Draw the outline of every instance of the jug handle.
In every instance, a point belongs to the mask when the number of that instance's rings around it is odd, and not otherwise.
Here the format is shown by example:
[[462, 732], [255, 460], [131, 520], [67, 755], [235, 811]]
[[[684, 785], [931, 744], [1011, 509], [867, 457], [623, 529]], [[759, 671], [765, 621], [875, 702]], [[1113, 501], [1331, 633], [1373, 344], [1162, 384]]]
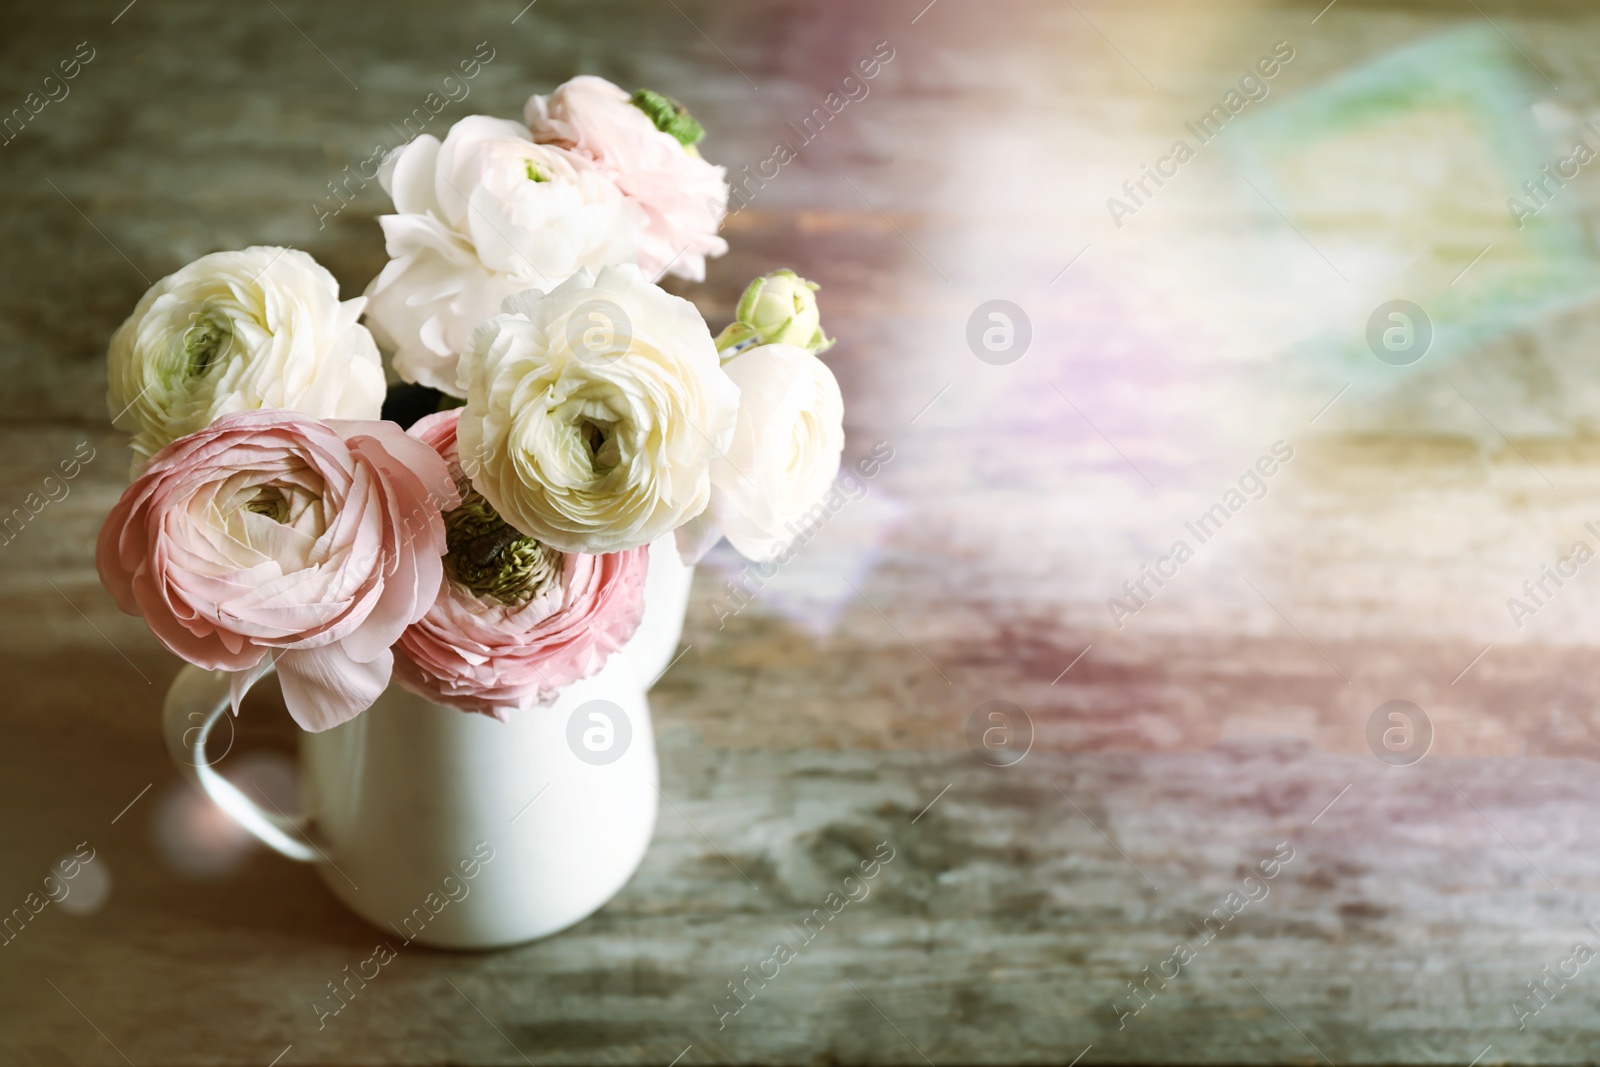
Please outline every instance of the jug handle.
[[210, 671], [191, 665], [184, 665], [168, 690], [163, 713], [165, 740], [172, 761], [188, 780], [199, 787], [229, 818], [279, 854], [304, 863], [327, 858], [309, 832], [309, 819], [265, 811], [232, 783], [212, 769], [205, 748], [214, 725], [231, 710], [230, 686], [232, 675], [223, 671]]

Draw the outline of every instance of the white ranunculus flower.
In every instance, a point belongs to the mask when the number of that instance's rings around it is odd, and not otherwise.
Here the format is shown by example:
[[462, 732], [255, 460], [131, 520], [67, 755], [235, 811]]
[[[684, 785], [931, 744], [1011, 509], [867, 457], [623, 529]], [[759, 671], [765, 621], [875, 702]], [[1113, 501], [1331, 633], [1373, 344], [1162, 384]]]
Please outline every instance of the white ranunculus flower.
[[498, 312], [505, 297], [531, 289], [549, 291], [581, 269], [634, 261], [642, 210], [624, 196], [610, 177], [586, 158], [558, 146], [534, 144], [528, 130], [516, 122], [471, 115], [454, 124], [443, 142], [424, 134], [390, 155], [380, 172], [380, 181], [393, 199], [397, 213], [380, 217], [390, 261], [368, 288], [368, 321], [381, 342], [393, 350], [395, 367], [402, 377], [459, 396], [457, 364], [477, 325]]
[[805, 514], [824, 498], [838, 473], [844, 441], [842, 395], [832, 371], [806, 348], [787, 344], [771, 344], [747, 350], [724, 363], [724, 369], [740, 390], [740, 406], [733, 440], [712, 465], [713, 496], [709, 516], [739, 553], [753, 560], [767, 560], [785, 549], [804, 525]]
[[167, 443], [204, 428], [224, 414], [262, 408], [289, 409], [315, 418], [378, 419], [386, 388], [381, 362], [373, 337], [358, 321], [365, 299], [339, 300], [337, 280], [308, 254], [294, 249], [258, 246], [206, 255], [152, 285], [113, 337], [108, 350], [108, 405], [116, 427], [133, 432], [134, 472]]
[[642, 546], [697, 517], [710, 501], [710, 464], [732, 439], [740, 392], [721, 367], [708, 327], [693, 305], [656, 287], [632, 264], [579, 274], [546, 294], [528, 292], [507, 300], [506, 311], [481, 326], [463, 370], [467, 401], [457, 428], [461, 461], [474, 486], [506, 521], [527, 535], [564, 552], [606, 553]]

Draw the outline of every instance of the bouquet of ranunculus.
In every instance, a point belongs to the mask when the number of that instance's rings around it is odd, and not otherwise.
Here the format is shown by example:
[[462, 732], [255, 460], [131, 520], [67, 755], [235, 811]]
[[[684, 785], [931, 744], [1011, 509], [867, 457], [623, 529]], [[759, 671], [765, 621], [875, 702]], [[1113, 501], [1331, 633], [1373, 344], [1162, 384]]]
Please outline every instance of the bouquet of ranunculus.
[[[655, 285], [666, 272], [701, 281], [707, 258], [727, 251], [717, 232], [729, 197], [723, 170], [700, 157], [701, 126], [672, 100], [644, 89], [631, 95], [600, 78], [580, 77], [528, 102], [522, 121], [467, 116], [441, 140], [425, 134], [389, 154], [379, 175], [396, 211], [380, 218], [390, 260], [362, 297], [341, 302], [334, 278], [303, 251], [263, 247], [206, 255], [152, 286], [110, 342], [108, 402], [117, 426], [132, 432], [133, 481], [104, 523], [96, 552], [100, 578], [124, 611], [142, 616], [163, 644], [193, 665], [233, 672], [234, 709], [254, 679], [275, 666], [289, 712], [305, 730], [325, 730], [365, 711], [392, 680], [442, 705], [501, 717], [551, 703], [565, 686], [596, 672], [631, 639], [643, 614], [651, 544], [667, 540], [691, 564], [724, 534], [738, 551], [762, 560], [787, 549], [791, 525], [823, 498], [837, 473], [843, 444], [841, 392], [817, 354], [827, 347], [811, 283], [782, 270], [751, 283], [732, 323], [715, 338], [694, 305]], [[389, 349], [401, 384], [386, 388], [379, 346]]]

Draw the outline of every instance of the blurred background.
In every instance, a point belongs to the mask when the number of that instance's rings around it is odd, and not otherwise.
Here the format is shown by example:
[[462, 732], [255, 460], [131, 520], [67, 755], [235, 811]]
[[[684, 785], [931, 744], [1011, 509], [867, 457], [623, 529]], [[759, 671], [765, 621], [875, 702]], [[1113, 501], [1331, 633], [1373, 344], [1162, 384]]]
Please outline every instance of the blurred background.
[[[5, 8], [0, 53], [0, 518], [0, 914], [22, 904], [61, 859], [84, 863], [66, 899], [0, 935], [0, 1059], [7, 1063], [1587, 1063], [1600, 1023], [1600, 802], [1595, 619], [1600, 602], [1600, 328], [1600, 12], [1581, 2], [761, 2], [200, 3], [98, 0]], [[700, 566], [682, 652], [652, 693], [666, 796], [654, 844], [634, 882], [596, 916], [549, 941], [490, 955], [408, 950], [324, 1026], [311, 1003], [381, 936], [335, 904], [313, 875], [256, 848], [170, 770], [158, 731], [160, 701], [179, 663], [98, 587], [92, 542], [126, 480], [128, 454], [105, 409], [104, 347], [149, 284], [204, 252], [269, 243], [306, 249], [355, 297], [384, 264], [378, 184], [334, 186], [420, 113], [436, 135], [468, 113], [518, 117], [525, 99], [581, 72], [663, 91], [689, 106], [736, 187], [725, 255], [702, 286], [673, 283], [720, 329], [750, 277], [785, 265], [816, 281], [846, 403], [847, 457], [892, 454], [780, 574], [732, 612], [743, 563], [724, 548]], [[732, 1018], [730, 987], [883, 840], [897, 851], [873, 889]], [[265, 693], [240, 718], [223, 770], [294, 804], [293, 727]], [[458, 61], [488, 58], [466, 98], [418, 113]]]

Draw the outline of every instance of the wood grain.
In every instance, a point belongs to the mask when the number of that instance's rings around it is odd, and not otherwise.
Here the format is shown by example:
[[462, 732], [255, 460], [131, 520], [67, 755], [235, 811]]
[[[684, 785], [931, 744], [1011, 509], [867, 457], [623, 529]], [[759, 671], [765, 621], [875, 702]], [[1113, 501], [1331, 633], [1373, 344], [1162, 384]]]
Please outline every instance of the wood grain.
[[[1549, 198], [1530, 239], [1503, 203], [1600, 115], [1600, 20], [1586, 4], [931, 4], [512, 3], [214, 6], [148, 1], [9, 11], [0, 51], [0, 115], [86, 39], [97, 57], [0, 152], [1, 517], [26, 511], [1, 538], [0, 911], [21, 904], [56, 859], [88, 840], [112, 879], [103, 905], [82, 916], [53, 905], [0, 949], [0, 1061], [22, 1064], [757, 1063], [1589, 1063], [1600, 987], [1585, 969], [1533, 1015], [1527, 989], [1600, 924], [1596, 581], [1588, 565], [1518, 621], [1507, 605], [1600, 522], [1594, 176], [1586, 169]], [[261, 242], [306, 248], [355, 296], [384, 262], [374, 184], [319, 229], [315, 204], [483, 40], [496, 50], [465, 100], [439, 115], [517, 114], [526, 95], [585, 71], [679, 96], [712, 132], [704, 150], [739, 179], [883, 41], [894, 60], [726, 224], [732, 249], [689, 294], [716, 327], [750, 276], [786, 264], [817, 280], [847, 407], [848, 459], [886, 443], [894, 456], [748, 606], [730, 611], [741, 562], [720, 551], [699, 570], [681, 657], [653, 691], [667, 804], [643, 868], [616, 901], [570, 932], [511, 952], [464, 956], [411, 948], [321, 1030], [310, 1002], [384, 936], [340, 909], [309, 871], [240, 846], [168, 769], [156, 715], [177, 663], [97, 586], [92, 543], [127, 474], [127, 454], [104, 409], [104, 344], [150, 282], [206, 251]], [[1227, 130], [1117, 225], [1106, 207], [1280, 40], [1296, 53]], [[1133, 615], [1108, 608], [1279, 440], [1294, 456]], [[1362, 338], [1375, 307], [1404, 296], [1435, 313], [1439, 347], [1409, 368], [1378, 364]], [[968, 717], [996, 698], [1027, 710], [1034, 747], [1016, 767], [985, 767], [966, 747]], [[1385, 766], [1369, 750], [1368, 719], [1395, 698], [1420, 704], [1433, 726], [1432, 751], [1415, 766]], [[969, 317], [993, 298], [1023, 307], [1034, 339], [1014, 364], [984, 364], [967, 344]], [[242, 717], [233, 768], [282, 775], [295, 738], [268, 699]], [[799, 946], [798, 925], [882, 842], [895, 851], [869, 892]], [[1197, 928], [1283, 842], [1294, 858], [1211, 942]], [[729, 990], [783, 938], [798, 952], [735, 1016]], [[1179, 976], [1130, 992], [1183, 941], [1195, 954]], [[83, 445], [95, 454], [62, 493], [44, 480]]]

